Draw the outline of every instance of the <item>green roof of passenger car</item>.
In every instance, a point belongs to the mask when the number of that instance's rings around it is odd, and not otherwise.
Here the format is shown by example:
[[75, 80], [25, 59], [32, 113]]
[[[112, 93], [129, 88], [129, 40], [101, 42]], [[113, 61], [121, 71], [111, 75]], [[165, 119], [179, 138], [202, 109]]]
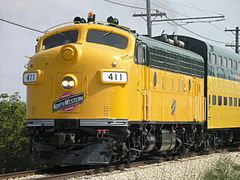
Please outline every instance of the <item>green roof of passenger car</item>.
[[[206, 44], [208, 48], [208, 52], [215, 53], [217, 55], [221, 55], [222, 57], [226, 57], [231, 59], [236, 60], [239, 62], [240, 62], [240, 54], [235, 53], [225, 48], [220, 47], [210, 44], [206, 43]], [[213, 51], [212, 49], [213, 47]]]

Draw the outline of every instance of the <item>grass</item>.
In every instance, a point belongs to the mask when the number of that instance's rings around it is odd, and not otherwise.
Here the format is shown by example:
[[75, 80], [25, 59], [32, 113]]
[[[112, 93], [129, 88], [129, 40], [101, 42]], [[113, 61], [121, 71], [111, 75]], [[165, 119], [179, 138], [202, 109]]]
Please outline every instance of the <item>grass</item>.
[[232, 161], [231, 158], [230, 158], [225, 155], [223, 155], [214, 165], [211, 169], [208, 170], [204, 173], [203, 180], [240, 180], [240, 165]]

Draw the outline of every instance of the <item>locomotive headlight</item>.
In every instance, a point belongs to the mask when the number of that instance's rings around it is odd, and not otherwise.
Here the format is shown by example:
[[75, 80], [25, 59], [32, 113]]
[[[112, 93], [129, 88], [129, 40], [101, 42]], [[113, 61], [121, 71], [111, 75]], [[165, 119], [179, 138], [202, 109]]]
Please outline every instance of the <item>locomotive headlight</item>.
[[76, 80], [75, 76], [70, 75], [72, 76], [70, 76], [68, 75], [64, 77], [61, 84], [63, 88], [63, 89], [68, 90], [69, 90], [76, 86], [77, 78]]
[[66, 47], [66, 48], [62, 50], [62, 57], [66, 60], [71, 60], [73, 57], [74, 59], [74, 57], [76, 53], [74, 49], [70, 47]]
[[75, 81], [69, 81], [68, 84], [70, 87], [73, 87], [75, 83], [73, 82]]
[[67, 80], [63, 80], [65, 81], [62, 81], [62, 85], [63, 87], [67, 87], [69, 83]]
[[67, 44], [63, 46], [60, 51], [61, 58], [65, 61], [63, 62], [67, 62], [71, 63], [76, 62], [78, 56], [80, 52], [76, 47], [75, 45], [71, 44]]

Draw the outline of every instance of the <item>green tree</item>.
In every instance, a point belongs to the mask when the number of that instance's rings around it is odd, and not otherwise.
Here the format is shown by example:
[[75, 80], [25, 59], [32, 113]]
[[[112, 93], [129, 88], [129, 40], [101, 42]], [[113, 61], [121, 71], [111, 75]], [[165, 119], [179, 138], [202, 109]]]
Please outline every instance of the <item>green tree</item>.
[[7, 94], [0, 94], [0, 173], [5, 173], [30, 169], [32, 164], [32, 158], [29, 152], [29, 141], [26, 135], [26, 129], [24, 125], [26, 108], [26, 104], [20, 100], [19, 93], [15, 93], [10, 96]]

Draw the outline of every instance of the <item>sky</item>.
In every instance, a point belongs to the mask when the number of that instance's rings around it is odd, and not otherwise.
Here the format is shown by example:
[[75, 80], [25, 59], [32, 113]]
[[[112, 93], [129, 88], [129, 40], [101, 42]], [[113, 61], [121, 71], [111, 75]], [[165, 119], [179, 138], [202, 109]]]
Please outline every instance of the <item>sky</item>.
[[[131, 8], [111, 3], [104, 0], [26, 0], [0, 0], [0, 18], [43, 31], [58, 24], [71, 21], [77, 16], [86, 17], [88, 12], [95, 12], [97, 21], [106, 21], [107, 17], [112, 16], [118, 18], [121, 25], [126, 26], [137, 31], [140, 34], [146, 34], [146, 22], [140, 17], [133, 17], [133, 13], [145, 13], [145, 9]], [[151, 9], [156, 9], [161, 12], [165, 12], [169, 18], [198, 17], [224, 15], [226, 20], [217, 22], [193, 23], [189, 24], [177, 22], [182, 26], [179, 26], [172, 22], [153, 23], [153, 36], [159, 35], [163, 32], [169, 34], [173, 34], [185, 35], [197, 38], [217, 46], [224, 47], [230, 51], [234, 50], [225, 46], [224, 42], [229, 44], [234, 43], [235, 37], [233, 33], [229, 32], [224, 32], [225, 29], [235, 29], [235, 27], [240, 26], [240, 20], [239, 22], [240, 13], [239, 9], [240, 5], [240, 0], [151, 0]], [[29, 60], [24, 56], [33, 56], [36, 43], [36, 38], [43, 34], [0, 21], [0, 94], [5, 93], [12, 94], [19, 91], [23, 101], [26, 101], [26, 88], [22, 83], [22, 75], [25, 70], [24, 66]], [[110, 0], [112, 1], [136, 7], [145, 8], [146, 4], [146, 0]], [[222, 43], [211, 41], [209, 39], [222, 42]], [[156, 19], [165, 19], [157, 17]], [[190, 31], [195, 33], [190, 33]]]

